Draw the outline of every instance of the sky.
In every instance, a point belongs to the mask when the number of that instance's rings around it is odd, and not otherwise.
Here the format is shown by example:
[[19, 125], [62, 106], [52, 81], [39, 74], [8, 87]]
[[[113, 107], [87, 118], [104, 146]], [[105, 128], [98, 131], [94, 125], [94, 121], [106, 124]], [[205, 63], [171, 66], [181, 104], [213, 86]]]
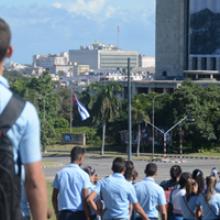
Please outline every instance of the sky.
[[117, 28], [119, 25], [119, 47], [126, 50], [134, 50], [146, 55], [155, 55], [155, 0], [65, 0], [0, 0], [0, 16], [10, 24], [13, 34], [12, 45], [14, 49], [14, 55], [10, 61], [26, 64], [31, 64], [33, 54], [39, 54], [58, 53], [66, 51], [70, 49], [78, 49], [81, 44], [85, 46], [97, 41], [113, 44], [117, 44]]

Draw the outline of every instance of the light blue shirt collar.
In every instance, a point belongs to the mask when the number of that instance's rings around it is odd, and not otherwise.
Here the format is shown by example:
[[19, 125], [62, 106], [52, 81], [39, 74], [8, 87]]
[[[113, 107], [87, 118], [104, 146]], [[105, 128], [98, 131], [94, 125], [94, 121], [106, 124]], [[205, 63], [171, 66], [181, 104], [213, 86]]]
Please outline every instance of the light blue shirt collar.
[[113, 173], [112, 176], [117, 177], [123, 177], [124, 179], [124, 176], [120, 173]]
[[145, 177], [144, 180], [149, 181], [155, 182], [154, 178], [152, 177]]
[[66, 165], [69, 167], [81, 168], [80, 167], [78, 164], [74, 163], [70, 163]]
[[9, 88], [9, 84], [6, 78], [4, 78], [1, 74], [0, 77], [0, 84], [1, 84], [7, 88]]

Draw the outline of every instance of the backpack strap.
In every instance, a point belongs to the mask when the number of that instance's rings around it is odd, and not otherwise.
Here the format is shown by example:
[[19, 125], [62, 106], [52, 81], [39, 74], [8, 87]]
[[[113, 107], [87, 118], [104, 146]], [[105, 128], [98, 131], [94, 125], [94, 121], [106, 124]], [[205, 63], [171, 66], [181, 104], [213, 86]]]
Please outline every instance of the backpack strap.
[[23, 100], [18, 96], [14, 94], [13, 94], [11, 98], [6, 106], [0, 116], [0, 130], [6, 134], [9, 129], [11, 128], [18, 118], [22, 112], [25, 106], [25, 101]]
[[189, 205], [186, 199], [186, 196], [183, 196], [183, 200], [185, 204], [185, 205], [190, 213], [193, 217], [196, 217], [194, 212], [193, 211], [189, 206]]

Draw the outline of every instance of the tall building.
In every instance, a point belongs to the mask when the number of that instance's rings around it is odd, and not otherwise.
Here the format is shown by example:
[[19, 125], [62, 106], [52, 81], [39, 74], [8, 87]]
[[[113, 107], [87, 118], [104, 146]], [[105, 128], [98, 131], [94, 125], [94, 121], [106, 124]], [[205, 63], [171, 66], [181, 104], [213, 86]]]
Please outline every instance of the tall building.
[[156, 7], [156, 79], [181, 79], [187, 77], [194, 79], [202, 79], [207, 78], [212, 79], [214, 78], [219, 79], [220, 74], [220, 0], [157, 0]]
[[80, 65], [89, 65], [91, 69], [95, 70], [102, 69], [111, 70], [122, 69], [127, 67], [127, 59], [130, 58], [131, 62], [131, 67], [134, 68], [138, 67], [138, 53], [134, 51], [129, 51], [121, 50], [116, 47], [113, 45], [106, 45], [98, 43], [96, 43], [86, 47], [82, 47], [78, 50], [70, 50], [69, 53], [69, 58], [72, 63], [76, 63]]

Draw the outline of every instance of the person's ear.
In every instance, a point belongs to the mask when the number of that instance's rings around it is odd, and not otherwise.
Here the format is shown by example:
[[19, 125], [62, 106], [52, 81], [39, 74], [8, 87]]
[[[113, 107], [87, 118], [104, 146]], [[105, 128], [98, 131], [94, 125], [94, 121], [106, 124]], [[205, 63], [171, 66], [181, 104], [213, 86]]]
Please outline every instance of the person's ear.
[[6, 52], [6, 58], [10, 58], [12, 56], [13, 52], [13, 48], [10, 46], [9, 46]]

